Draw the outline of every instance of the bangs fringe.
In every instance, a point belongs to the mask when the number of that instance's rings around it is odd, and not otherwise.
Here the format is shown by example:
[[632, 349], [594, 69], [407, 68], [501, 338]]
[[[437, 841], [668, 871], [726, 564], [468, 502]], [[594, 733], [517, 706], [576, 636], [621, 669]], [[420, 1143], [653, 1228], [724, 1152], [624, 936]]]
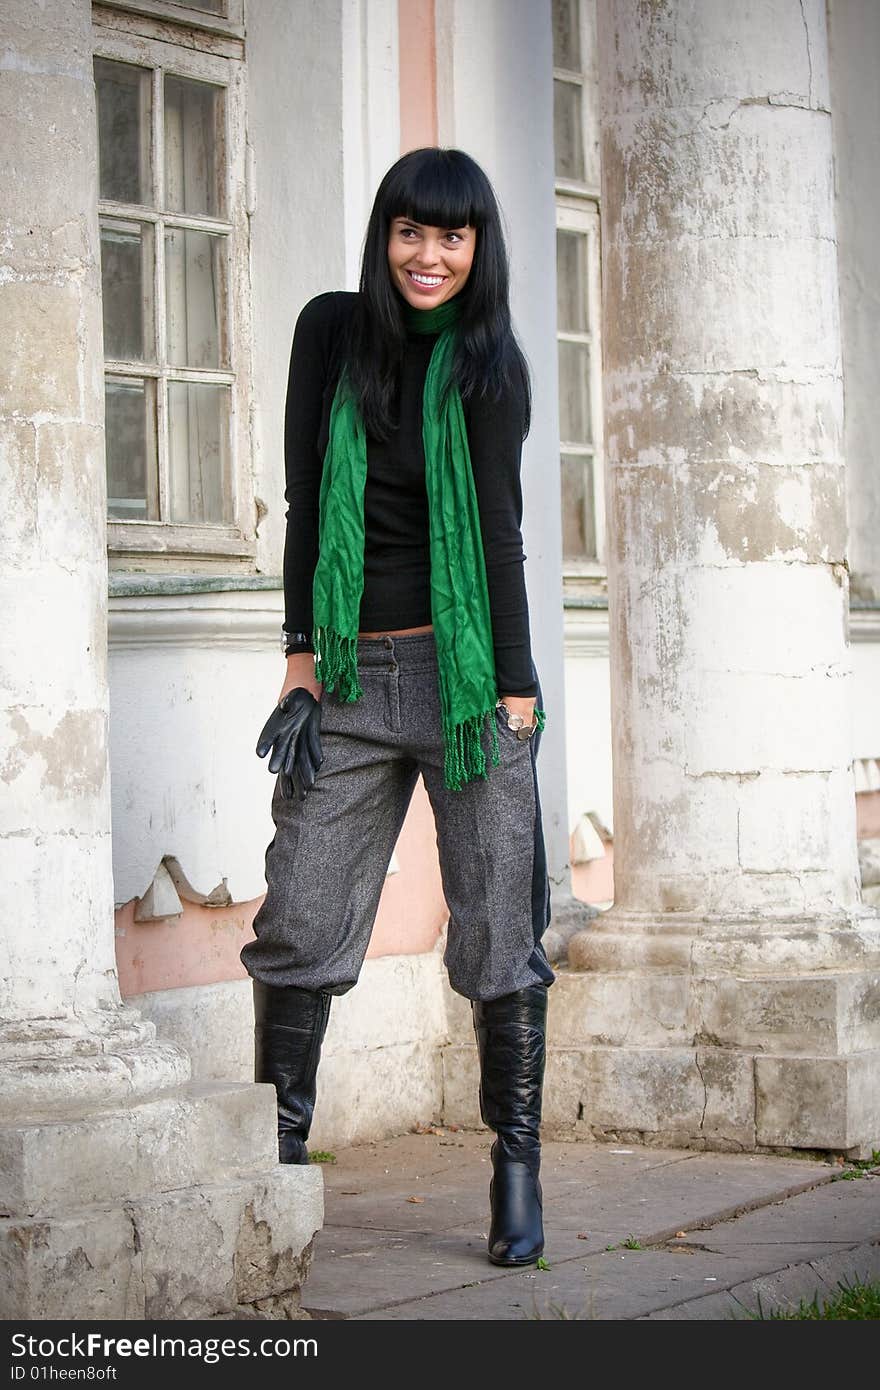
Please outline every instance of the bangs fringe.
[[488, 201], [485, 182], [475, 177], [469, 161], [456, 150], [426, 148], [412, 152], [383, 191], [382, 212], [389, 224], [396, 217], [404, 217], [425, 225], [447, 228], [470, 226], [477, 228], [484, 227], [497, 211]]

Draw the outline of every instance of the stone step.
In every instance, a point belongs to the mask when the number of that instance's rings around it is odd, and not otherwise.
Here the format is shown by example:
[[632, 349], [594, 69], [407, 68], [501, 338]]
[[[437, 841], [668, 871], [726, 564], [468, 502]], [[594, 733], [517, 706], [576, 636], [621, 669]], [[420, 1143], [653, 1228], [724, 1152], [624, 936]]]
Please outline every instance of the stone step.
[[276, 1094], [272, 1086], [226, 1082], [190, 1083], [121, 1108], [79, 1110], [69, 1107], [53, 1117], [0, 1123], [0, 1214], [33, 1215], [97, 1203], [104, 1204], [221, 1180], [241, 1172], [267, 1169], [277, 1164]]
[[[601, 1138], [673, 1147], [747, 1151], [759, 1148], [820, 1148], [847, 1153], [850, 1158], [870, 1158], [880, 1131], [880, 1113], [874, 1084], [880, 1063], [880, 1048], [838, 1056], [817, 1054], [766, 1054], [710, 1046], [657, 1048], [584, 1044], [578, 1047], [548, 1046], [543, 1095], [543, 1132], [546, 1138]], [[479, 1123], [479, 1062], [475, 1045], [452, 1044], [443, 1049], [443, 1119], [466, 1126]]]
[[311, 1240], [323, 1222], [323, 1175], [319, 1166], [277, 1165], [241, 1175], [226, 1182], [185, 1187], [178, 1190], [76, 1208], [72, 1201], [61, 1214], [0, 1219], [0, 1320], [166, 1320], [235, 1317], [300, 1318], [300, 1291], [311, 1262]]

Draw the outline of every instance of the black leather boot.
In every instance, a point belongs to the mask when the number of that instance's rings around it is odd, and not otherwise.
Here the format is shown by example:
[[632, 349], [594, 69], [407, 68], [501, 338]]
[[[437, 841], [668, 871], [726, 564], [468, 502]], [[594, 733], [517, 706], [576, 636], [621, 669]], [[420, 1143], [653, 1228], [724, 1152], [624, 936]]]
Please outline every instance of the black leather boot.
[[255, 1027], [255, 1082], [272, 1082], [276, 1088], [278, 1108], [279, 1159], [281, 1163], [305, 1164], [309, 1162], [306, 1143], [311, 1123], [316, 1093], [316, 1076], [332, 995], [290, 986], [272, 986], [253, 980]]
[[489, 1235], [489, 1260], [496, 1265], [513, 1266], [534, 1263], [543, 1252], [542, 1195], [540, 1180], [540, 1122], [545, 1053], [547, 986], [535, 985], [490, 1001], [474, 1001], [472, 1005], [480, 1062], [480, 1103], [482, 1119], [498, 1135], [491, 1149], [493, 1176], [490, 1187], [491, 1225]]

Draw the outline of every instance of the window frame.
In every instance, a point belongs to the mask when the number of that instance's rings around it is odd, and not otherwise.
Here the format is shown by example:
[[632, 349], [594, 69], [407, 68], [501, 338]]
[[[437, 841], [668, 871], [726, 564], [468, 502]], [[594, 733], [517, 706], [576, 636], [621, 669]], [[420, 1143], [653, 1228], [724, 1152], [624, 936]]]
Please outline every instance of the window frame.
[[148, 21], [172, 22], [190, 29], [197, 29], [238, 38], [244, 38], [244, 0], [226, 0], [226, 15], [216, 15], [187, 4], [185, 0], [95, 0], [92, 13], [100, 23], [112, 23], [110, 16], [114, 11], [137, 17], [142, 17]]
[[[573, 0], [578, 8], [579, 33], [582, 69], [574, 70], [553, 66], [553, 79], [581, 88], [581, 136], [584, 153], [584, 180], [565, 178], [555, 175], [556, 194], [574, 193], [587, 196], [598, 201], [600, 197], [600, 169], [598, 140], [590, 140], [591, 132], [599, 132], [599, 105], [595, 8], [595, 0]], [[592, 18], [587, 11], [588, 4], [592, 6]]]
[[588, 328], [585, 333], [557, 330], [557, 340], [588, 344], [590, 365], [588, 385], [592, 443], [585, 445], [559, 438], [559, 453], [591, 459], [592, 467], [593, 507], [595, 531], [595, 558], [578, 561], [563, 558], [564, 577], [576, 580], [604, 576], [606, 571], [604, 452], [603, 446], [601, 346], [601, 318], [599, 307], [601, 302], [600, 233], [599, 209], [595, 201], [568, 197], [556, 197], [556, 229], [585, 235], [587, 243], [587, 279]]
[[[163, 28], [163, 37], [118, 31], [100, 24], [93, 29], [93, 57], [131, 64], [150, 70], [152, 96], [149, 137], [154, 191], [159, 190], [158, 205], [145, 206], [98, 199], [98, 217], [135, 220], [153, 225], [153, 304], [157, 341], [166, 342], [165, 227], [175, 227], [222, 233], [226, 239], [228, 369], [204, 370], [104, 358], [103, 374], [155, 379], [158, 486], [161, 515], [170, 479], [166, 384], [168, 379], [229, 386], [228, 454], [231, 521], [227, 523], [182, 523], [165, 520], [107, 519], [108, 549], [114, 557], [173, 556], [181, 561], [229, 557], [251, 560], [255, 553], [255, 510], [251, 462], [250, 411], [251, 391], [249, 273], [249, 203], [246, 134], [246, 74], [244, 60], [173, 42]], [[165, 74], [208, 83], [224, 89], [225, 131], [220, 173], [225, 199], [225, 217], [198, 216], [164, 211], [164, 104], [161, 98]], [[149, 11], [170, 15], [171, 7], [152, 5]], [[189, 26], [192, 10], [178, 11]]]
[[604, 434], [602, 402], [601, 243], [601, 210], [598, 132], [599, 124], [595, 0], [577, 0], [582, 69], [576, 71], [553, 66], [553, 78], [578, 84], [582, 91], [581, 111], [585, 172], [584, 181], [554, 176], [556, 229], [587, 235], [587, 287], [588, 329], [586, 334], [557, 331], [557, 341], [576, 341], [590, 344], [589, 393], [592, 443], [587, 447], [559, 440], [560, 468], [562, 455], [582, 455], [592, 461], [592, 473], [595, 558], [574, 561], [563, 557], [563, 594], [571, 597], [603, 587], [607, 578]]

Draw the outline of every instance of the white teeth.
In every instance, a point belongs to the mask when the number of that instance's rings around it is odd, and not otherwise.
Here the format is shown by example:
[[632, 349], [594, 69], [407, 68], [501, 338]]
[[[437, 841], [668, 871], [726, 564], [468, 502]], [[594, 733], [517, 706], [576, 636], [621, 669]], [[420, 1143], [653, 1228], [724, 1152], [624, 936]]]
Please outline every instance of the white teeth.
[[420, 275], [409, 271], [411, 276], [417, 283], [433, 287], [438, 285], [443, 282], [444, 277], [440, 276], [432, 276]]

